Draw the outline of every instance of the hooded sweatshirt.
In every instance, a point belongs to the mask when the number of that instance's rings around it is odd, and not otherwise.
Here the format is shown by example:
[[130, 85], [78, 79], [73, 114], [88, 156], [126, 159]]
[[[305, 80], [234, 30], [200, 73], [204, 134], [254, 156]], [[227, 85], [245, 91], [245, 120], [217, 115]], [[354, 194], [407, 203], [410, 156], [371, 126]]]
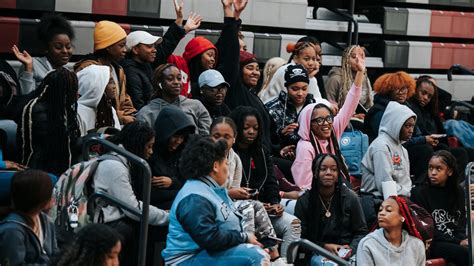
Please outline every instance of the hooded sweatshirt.
[[[333, 67], [328, 74], [328, 79], [325, 85], [327, 95], [327, 99], [331, 101], [337, 102], [341, 107], [345, 101], [347, 92], [344, 92], [342, 87], [343, 85], [342, 67]], [[371, 85], [369, 80], [367, 76], [363, 82], [362, 87], [361, 96], [358, 102], [368, 110], [373, 104], [373, 94]]]
[[[110, 67], [99, 65], [91, 65], [78, 72], [79, 92], [80, 97], [78, 100], [78, 112], [81, 135], [82, 136], [86, 135], [88, 130], [95, 129], [97, 113], [97, 107], [103, 95], [110, 78]], [[112, 107], [112, 111], [114, 122], [114, 127], [121, 130], [119, 119], [115, 109]]]
[[[296, 150], [296, 157], [291, 169], [296, 186], [297, 185], [301, 188], [310, 188], [313, 176], [312, 169], [312, 162], [318, 153], [314, 148], [311, 142], [311, 137], [320, 144], [321, 149], [320, 153], [334, 153], [334, 147], [330, 140], [325, 140], [317, 139], [311, 131], [311, 119], [312, 113], [316, 105], [321, 104], [331, 107], [331, 104], [326, 100], [318, 98], [315, 103], [307, 105], [301, 112], [298, 119], [299, 126], [298, 133], [301, 139], [298, 142]], [[348, 124], [357, 106], [361, 92], [361, 88], [357, 87], [353, 84], [347, 96], [348, 102], [347, 100], [333, 120], [333, 131], [338, 141]]]
[[150, 127], [155, 126], [155, 121], [161, 111], [164, 107], [173, 105], [177, 107], [183, 111], [186, 115], [188, 119], [192, 122], [195, 127], [195, 133], [200, 135], [205, 136], [209, 134], [209, 130], [212, 120], [207, 110], [204, 106], [199, 100], [191, 99], [185, 97], [180, 94], [177, 99], [173, 103], [169, 103], [161, 98], [156, 98], [150, 101], [150, 103], [142, 108], [137, 114], [136, 118], [142, 121], [147, 122]]
[[371, 193], [376, 196], [382, 196], [382, 182], [387, 181], [395, 181], [397, 186], [397, 194], [409, 197], [412, 185], [410, 177], [410, 164], [407, 150], [402, 145], [400, 138], [400, 131], [403, 125], [409, 118], [414, 117], [416, 120], [416, 115], [409, 107], [400, 104], [392, 100], [388, 105], [383, 115], [380, 125], [378, 136], [370, 145], [362, 161], [362, 178], [361, 191]]
[[[170, 209], [173, 201], [185, 181], [181, 176], [179, 172], [178, 164], [185, 142], [176, 150], [172, 152], [167, 151], [170, 138], [178, 132], [189, 135], [195, 132], [195, 125], [189, 120], [184, 112], [175, 106], [169, 106], [162, 109], [155, 122], [154, 129], [156, 134], [155, 139], [155, 143], [153, 149], [153, 155], [149, 161], [153, 176], [166, 176], [172, 179], [172, 185], [168, 188], [157, 188], [152, 186], [151, 193], [151, 204], [166, 209]], [[141, 188], [143, 183], [142, 180], [137, 180], [137, 191]]]
[[42, 81], [48, 73], [54, 70], [53, 66], [52, 66], [47, 57], [33, 57], [32, 62], [33, 72], [26, 72], [24, 65], [21, 65], [18, 75], [21, 89], [21, 94], [26, 95], [30, 93], [36, 89], [40, 85]]
[[402, 230], [402, 241], [399, 247], [394, 246], [384, 237], [384, 229], [380, 228], [369, 234], [360, 241], [357, 250], [357, 264], [365, 266], [378, 265], [397, 266], [395, 265], [412, 266], [424, 266], [426, 262], [425, 247], [421, 240], [408, 234], [405, 230]]
[[[282, 66], [276, 71], [269, 84], [267, 89], [262, 92], [259, 96], [263, 103], [265, 104], [277, 97], [278, 97], [281, 91], [287, 92], [285, 85], [285, 71], [289, 65], [295, 65], [294, 60], [290, 63]], [[316, 78], [311, 76], [308, 88], [308, 93], [313, 95], [315, 99], [316, 98], [322, 98], [319, 89]]]

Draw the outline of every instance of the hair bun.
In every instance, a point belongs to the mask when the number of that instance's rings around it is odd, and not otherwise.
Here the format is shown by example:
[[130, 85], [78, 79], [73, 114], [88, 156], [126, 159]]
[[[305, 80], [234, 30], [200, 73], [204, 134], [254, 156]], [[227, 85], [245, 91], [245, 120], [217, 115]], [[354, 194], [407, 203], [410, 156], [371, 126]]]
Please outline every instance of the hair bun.
[[295, 49], [296, 43], [288, 43], [286, 47], [286, 51], [291, 54]]

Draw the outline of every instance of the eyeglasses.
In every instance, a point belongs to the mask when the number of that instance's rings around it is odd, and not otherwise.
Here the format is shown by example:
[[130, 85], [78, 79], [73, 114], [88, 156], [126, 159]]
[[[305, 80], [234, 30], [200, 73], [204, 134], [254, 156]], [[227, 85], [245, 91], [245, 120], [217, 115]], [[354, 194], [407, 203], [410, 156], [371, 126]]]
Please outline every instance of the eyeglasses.
[[204, 89], [210, 93], [212, 94], [223, 93], [227, 92], [228, 89], [227, 86], [210, 87], [206, 86], [202, 88]]
[[407, 87], [403, 87], [395, 91], [397, 95], [398, 94], [404, 94], [408, 92], [408, 88]]
[[326, 122], [329, 123], [333, 123], [333, 118], [330, 114], [329, 116], [323, 117], [318, 117], [311, 119], [311, 123], [316, 123], [318, 125], [323, 125], [325, 121]]

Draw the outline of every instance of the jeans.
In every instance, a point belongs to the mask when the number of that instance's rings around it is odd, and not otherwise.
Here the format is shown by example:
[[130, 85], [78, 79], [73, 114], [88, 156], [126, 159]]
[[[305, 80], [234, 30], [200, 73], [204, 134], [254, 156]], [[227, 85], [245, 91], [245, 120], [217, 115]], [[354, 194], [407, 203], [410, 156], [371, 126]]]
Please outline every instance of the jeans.
[[182, 266], [186, 266], [190, 265], [196, 266], [200, 265], [225, 266], [251, 266], [270, 265], [270, 257], [264, 250], [257, 246], [250, 244], [240, 244], [236, 246], [222, 251], [209, 252], [204, 250], [187, 260], [178, 265]]
[[285, 212], [290, 213], [288, 214], [294, 215], [296, 203], [298, 201], [294, 199], [290, 199], [282, 198], [280, 202], [280, 204], [284, 206], [285, 208]]
[[296, 217], [288, 213], [284, 212], [281, 217], [270, 217], [275, 231], [278, 237], [282, 238], [284, 242], [281, 245], [281, 251], [280, 253], [281, 257], [286, 257], [288, 247], [290, 243], [301, 238], [301, 224], [300, 220]]

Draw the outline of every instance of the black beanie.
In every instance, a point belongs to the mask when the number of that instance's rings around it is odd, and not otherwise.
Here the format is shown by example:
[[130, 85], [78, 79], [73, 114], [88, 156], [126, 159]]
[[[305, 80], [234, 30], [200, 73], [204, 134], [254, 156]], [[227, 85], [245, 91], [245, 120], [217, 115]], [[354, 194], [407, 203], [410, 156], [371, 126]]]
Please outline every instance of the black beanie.
[[307, 71], [306, 70], [302, 65], [296, 64], [294, 65], [290, 65], [286, 68], [285, 75], [285, 87], [287, 87], [292, 84], [298, 82], [305, 82], [309, 84], [309, 80]]

